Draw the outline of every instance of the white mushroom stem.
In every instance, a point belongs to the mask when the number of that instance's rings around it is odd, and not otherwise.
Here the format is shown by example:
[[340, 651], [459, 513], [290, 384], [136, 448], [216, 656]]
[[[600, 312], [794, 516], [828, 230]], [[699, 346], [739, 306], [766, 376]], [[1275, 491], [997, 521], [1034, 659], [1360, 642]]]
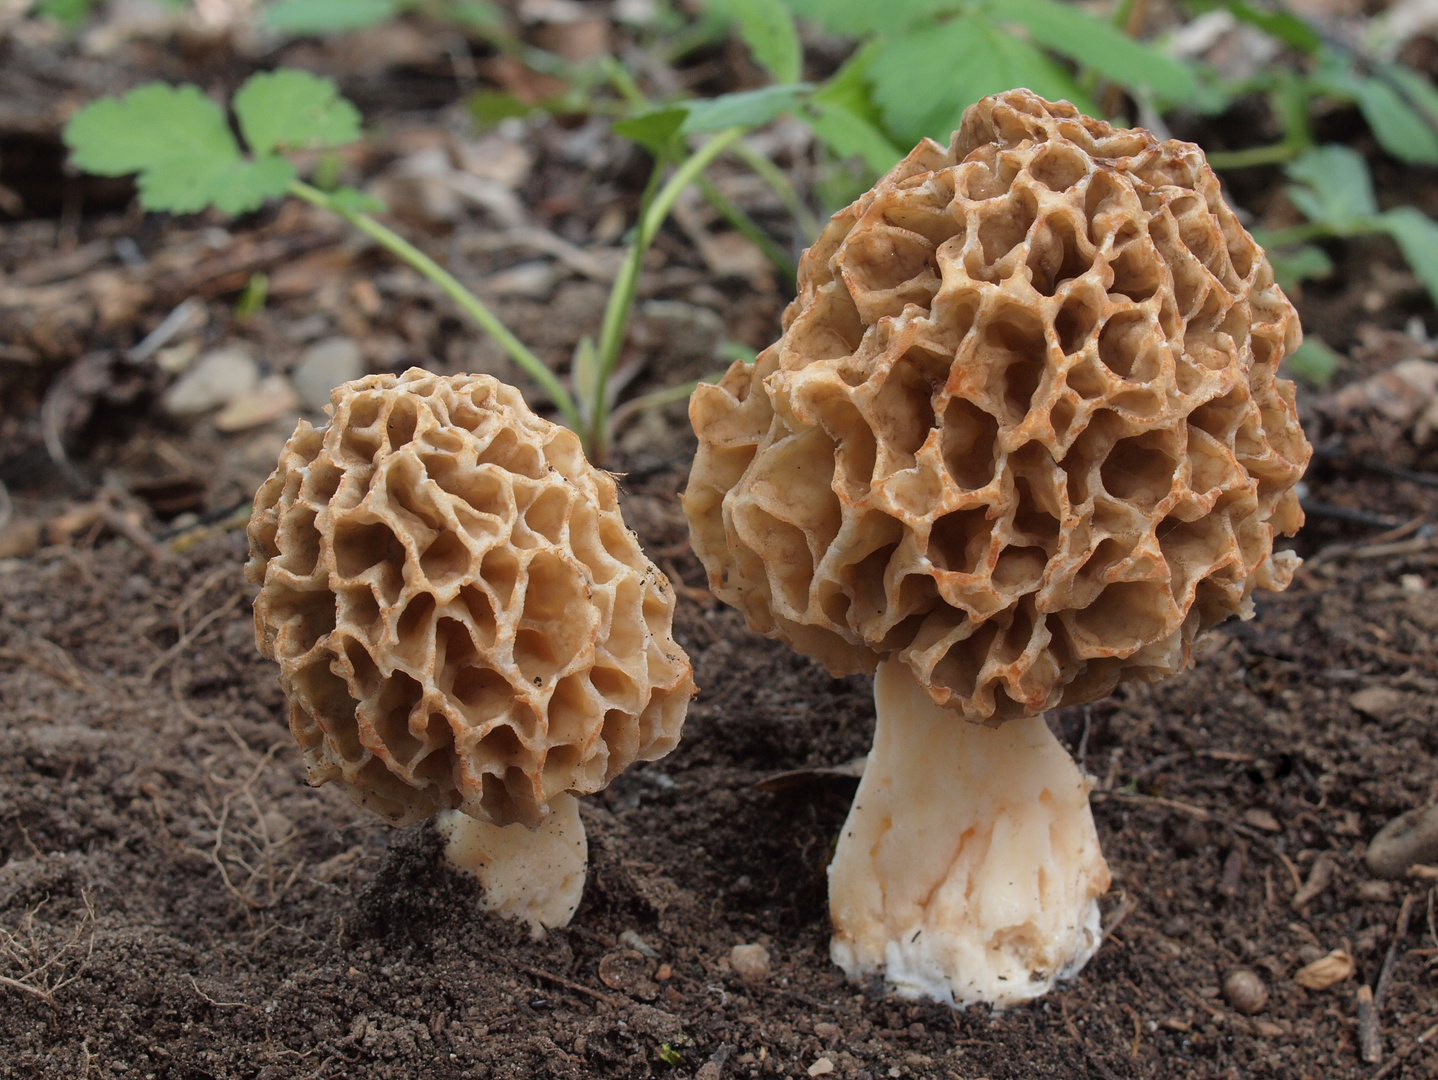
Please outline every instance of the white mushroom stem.
[[522, 824], [499, 826], [475, 819], [459, 811], [447, 810], [435, 816], [436, 825], [446, 841], [445, 853], [452, 865], [477, 877], [483, 889], [482, 906], [503, 916], [526, 920], [535, 939], [543, 938], [546, 928], [568, 925], [580, 901], [587, 871], [587, 840], [575, 797], [565, 792], [549, 801], [549, 813], [534, 830]]
[[877, 723], [874, 745], [829, 870], [833, 960], [853, 979], [881, 974], [900, 995], [963, 1005], [984, 1001], [1000, 1008], [1041, 995], [1058, 979], [1077, 973], [1101, 942], [1098, 898], [1110, 883], [1087, 798], [1091, 784], [1039, 716], [986, 728], [935, 705], [904, 663], [890, 659], [879, 666], [875, 683]]

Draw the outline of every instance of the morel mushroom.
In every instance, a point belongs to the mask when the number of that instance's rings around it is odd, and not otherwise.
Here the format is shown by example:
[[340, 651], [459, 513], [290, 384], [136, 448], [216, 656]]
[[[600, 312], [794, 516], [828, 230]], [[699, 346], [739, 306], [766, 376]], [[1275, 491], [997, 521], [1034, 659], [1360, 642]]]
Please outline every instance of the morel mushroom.
[[1294, 487], [1310, 455], [1279, 360], [1301, 340], [1298, 321], [1261, 251], [1236, 220], [1197, 147], [1115, 127], [1017, 90], [971, 106], [947, 150], [927, 140], [833, 221], [802, 259], [798, 291], [777, 344], [694, 394], [689, 412], [700, 442], [685, 500], [694, 545], [717, 596], [743, 611], [750, 625], [823, 662], [835, 675], [877, 670], [875, 744], [830, 869], [833, 959], [853, 978], [881, 972], [901, 994], [1004, 1005], [1038, 995], [1085, 963], [1100, 942], [1097, 898], [1109, 885], [1081, 772], [1048, 729], [1042, 711], [1102, 697], [1123, 680], [1155, 681], [1188, 665], [1195, 635], [1231, 614], [1250, 615], [1254, 588], [1284, 589], [1298, 560], [1272, 543], [1303, 523]]
[[693, 686], [690, 662], [672, 637], [673, 593], [665, 576], [645, 557], [621, 517], [614, 480], [585, 461], [577, 435], [532, 414], [517, 391], [487, 376], [441, 377], [415, 368], [400, 376], [374, 374], [333, 392], [329, 424], [319, 430], [301, 420], [275, 471], [257, 494], [249, 531], [248, 580], [261, 586], [254, 610], [260, 652], [278, 661], [291, 724], [313, 784], [331, 781], [397, 826], [439, 814], [450, 860], [481, 878], [487, 906], [541, 927], [567, 924], [581, 897], [588, 851], [574, 796], [598, 791], [633, 761], [660, 758], [676, 744]]

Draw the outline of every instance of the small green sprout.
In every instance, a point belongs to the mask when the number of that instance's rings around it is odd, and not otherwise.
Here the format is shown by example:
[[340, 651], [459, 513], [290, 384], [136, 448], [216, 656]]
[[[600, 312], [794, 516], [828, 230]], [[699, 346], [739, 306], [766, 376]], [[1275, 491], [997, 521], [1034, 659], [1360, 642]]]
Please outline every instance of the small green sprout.
[[669, 1043], [666, 1042], [661, 1044], [657, 1052], [657, 1056], [666, 1066], [675, 1067], [683, 1063], [683, 1058], [680, 1052], [671, 1047]]
[[[370, 215], [385, 209], [379, 201], [351, 187], [326, 189], [301, 181], [287, 153], [304, 150], [333, 150], [361, 137], [359, 114], [328, 79], [285, 69], [253, 76], [235, 93], [232, 106], [245, 147], [232, 134], [225, 111], [193, 86], [143, 85], [121, 98], [95, 101], [74, 114], [63, 135], [75, 166], [108, 177], [136, 174], [140, 205], [148, 210], [189, 213], [213, 207], [231, 215], [255, 210], [270, 200], [290, 195], [337, 214], [428, 278], [502, 346], [512, 359], [548, 394], [564, 420], [580, 436], [592, 461], [603, 463], [613, 425], [613, 382], [645, 255], [685, 187], [698, 181], [709, 164], [756, 124], [773, 116], [767, 106], [717, 101], [712, 109], [677, 110], [659, 123], [647, 118], [639, 125], [654, 144], [655, 166], [626, 255], [614, 285], [596, 338], [581, 341], [568, 386], [478, 298], [432, 258]], [[688, 388], [672, 388], [626, 403], [626, 408], [657, 406], [687, 396]], [[708, 134], [708, 140], [690, 152], [684, 136], [689, 132]], [[261, 302], [252, 290], [239, 302], [245, 311]], [[322, 171], [337, 172], [321, 158]]]

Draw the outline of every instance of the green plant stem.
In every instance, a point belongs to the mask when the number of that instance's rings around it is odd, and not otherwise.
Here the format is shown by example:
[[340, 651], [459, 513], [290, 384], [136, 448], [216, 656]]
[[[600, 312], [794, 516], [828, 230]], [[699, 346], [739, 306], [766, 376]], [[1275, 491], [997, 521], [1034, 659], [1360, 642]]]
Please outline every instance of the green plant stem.
[[[618, 360], [644, 257], [682, 191], [700, 175], [714, 159], [748, 131], [742, 127], [732, 127], [716, 133], [712, 139], [682, 162], [669, 179], [647, 202], [638, 222], [626, 257], [610, 293], [597, 343], [598, 387], [606, 388]], [[603, 460], [610, 404], [607, 389], [599, 389], [593, 410], [590, 443], [592, 460]]]
[[805, 246], [812, 244], [818, 237], [821, 227], [783, 171], [768, 158], [742, 142], [737, 142], [733, 149], [736, 156], [759, 176], [779, 198], [793, 219]]
[[1268, 165], [1288, 163], [1301, 155], [1305, 147], [1293, 142], [1285, 141], [1279, 143], [1233, 151], [1214, 151], [1207, 154], [1207, 162], [1216, 170], [1239, 169]]
[[288, 192], [300, 199], [337, 214], [433, 282], [502, 346], [511, 358], [548, 393], [569, 426], [583, 437], [586, 433], [579, 411], [572, 396], [561, 380], [504, 325], [485, 305], [439, 264], [412, 244], [370, 216], [337, 203], [326, 192], [300, 181], [292, 181]]
[[797, 267], [778, 242], [766, 232], [747, 214], [724, 195], [707, 176], [698, 177], [697, 185], [710, 205], [736, 230], [752, 242], [766, 257], [788, 284], [792, 285], [797, 279]]

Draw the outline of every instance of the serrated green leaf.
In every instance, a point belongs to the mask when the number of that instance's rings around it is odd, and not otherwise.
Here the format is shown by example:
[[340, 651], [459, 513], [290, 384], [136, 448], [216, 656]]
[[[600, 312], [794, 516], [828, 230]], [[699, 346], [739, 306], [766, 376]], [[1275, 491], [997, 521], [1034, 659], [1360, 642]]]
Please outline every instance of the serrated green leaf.
[[136, 173], [140, 204], [147, 209], [181, 213], [196, 212], [212, 205], [231, 215], [255, 209], [267, 199], [281, 195], [294, 177], [293, 167], [282, 158], [264, 154], [252, 160], [243, 158], [222, 111], [194, 86], [173, 87], [157, 83], [140, 87], [121, 98], [96, 101], [77, 112], [65, 129], [64, 137], [76, 166], [101, 176]]
[[195, 158], [175, 160], [140, 171], [137, 182], [140, 203], [145, 209], [183, 213], [197, 212], [212, 206], [230, 215], [254, 211], [269, 199], [282, 196], [295, 177], [292, 165], [285, 159], [275, 156], [263, 156], [252, 160], [240, 158], [225, 160]]
[[1274, 272], [1275, 278], [1280, 287], [1286, 291], [1291, 291], [1305, 280], [1328, 277], [1333, 271], [1332, 261], [1322, 249], [1314, 245], [1304, 245], [1290, 251], [1270, 251], [1266, 253]]
[[795, 83], [801, 78], [802, 53], [798, 36], [792, 17], [781, 0], [732, 0], [740, 36], [758, 64], [779, 83]]
[[360, 117], [356, 108], [341, 96], [332, 81], [294, 68], [252, 75], [234, 95], [233, 105], [243, 135], [250, 149], [257, 154], [304, 149], [334, 148], [353, 142], [360, 137]]
[[614, 133], [638, 143], [657, 157], [667, 153], [689, 113], [687, 108], [677, 106], [652, 111], [616, 122], [613, 126]]
[[296, 35], [322, 34], [358, 30], [381, 23], [395, 16], [401, 8], [399, 0], [278, 0], [265, 9], [263, 20], [266, 25], [281, 32]]
[[781, 84], [754, 90], [731, 93], [708, 99], [697, 99], [684, 103], [688, 113], [680, 128], [682, 134], [691, 134], [716, 131], [735, 126], [758, 127], [795, 108], [801, 98], [811, 87], [804, 84]]
[[352, 187], [344, 186], [328, 192], [329, 199], [336, 208], [358, 213], [382, 213], [388, 208], [383, 200]]
[[1286, 167], [1286, 174], [1300, 185], [1287, 189], [1288, 197], [1309, 220], [1332, 227], [1337, 233], [1349, 232], [1364, 225], [1364, 220], [1377, 213], [1377, 204], [1367, 163], [1358, 152], [1342, 144], [1329, 144], [1309, 150]]
[[1073, 5], [1055, 0], [1001, 0], [992, 6], [991, 15], [1000, 21], [1020, 23], [1037, 42], [1126, 87], [1147, 91], [1165, 102], [1188, 102], [1200, 96], [1200, 87], [1187, 65], [1129, 37], [1106, 20], [1093, 16]]
[[962, 10], [966, 6], [964, 0], [888, 0], [882, 3], [875, 0], [787, 0], [795, 14], [832, 33], [850, 36], [863, 36], [876, 33], [897, 34], [913, 24], [928, 17], [950, 11]]
[[1319, 390], [1326, 389], [1336, 372], [1345, 362], [1343, 357], [1316, 336], [1309, 336], [1295, 351], [1287, 356], [1283, 362], [1286, 372], [1299, 377]]
[[838, 158], [860, 157], [870, 171], [878, 175], [885, 173], [904, 156], [904, 152], [894, 145], [879, 128], [842, 106], [825, 101], [812, 101], [804, 117], [817, 138]]
[[1411, 268], [1427, 290], [1433, 302], [1438, 305], [1438, 223], [1414, 207], [1400, 207], [1387, 211], [1378, 217], [1376, 224], [1398, 244]]
[[908, 146], [927, 136], [946, 142], [960, 120], [963, 110], [981, 97], [1023, 86], [1050, 100], [1066, 99], [1090, 115], [1096, 110], [1066, 70], [1030, 44], [999, 28], [982, 15], [964, 16], [942, 24], [924, 23], [897, 37], [881, 39], [868, 71], [874, 99], [884, 118], [886, 128]]
[[65, 128], [63, 139], [70, 149], [72, 162], [83, 170], [100, 175], [121, 176], [173, 162], [234, 162], [241, 154], [222, 110], [191, 84], [177, 87], [153, 82], [131, 91], [123, 97], [97, 100], [77, 111]]

